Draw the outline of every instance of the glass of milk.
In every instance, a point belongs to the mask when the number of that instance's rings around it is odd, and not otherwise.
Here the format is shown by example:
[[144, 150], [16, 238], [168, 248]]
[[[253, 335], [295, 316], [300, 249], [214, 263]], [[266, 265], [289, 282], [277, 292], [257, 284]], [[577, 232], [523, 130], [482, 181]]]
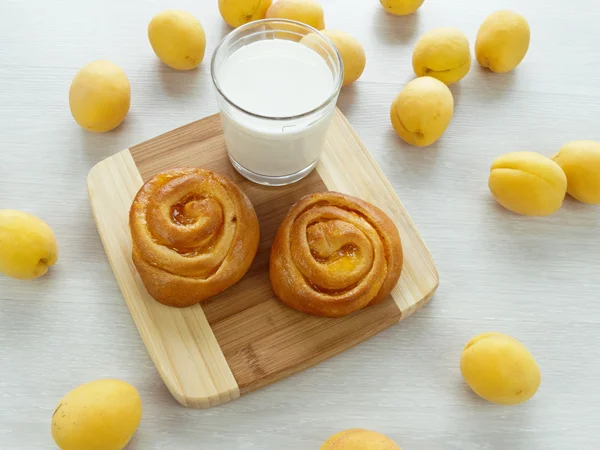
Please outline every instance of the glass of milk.
[[250, 23], [238, 28], [225, 37], [214, 53], [210, 72], [216, 89], [225, 140], [231, 162], [238, 172], [248, 179], [259, 184], [275, 186], [291, 184], [307, 176], [318, 163], [343, 81], [343, 66], [341, 58], [331, 41], [315, 29], [299, 22], [279, 19], [268, 19]]

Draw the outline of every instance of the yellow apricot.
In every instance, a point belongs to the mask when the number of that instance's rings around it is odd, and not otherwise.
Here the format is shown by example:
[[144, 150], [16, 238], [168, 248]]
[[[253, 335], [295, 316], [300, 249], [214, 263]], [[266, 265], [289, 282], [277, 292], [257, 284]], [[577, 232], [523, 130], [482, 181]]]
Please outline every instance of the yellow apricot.
[[492, 163], [489, 179], [489, 187], [496, 201], [504, 207], [518, 214], [530, 216], [546, 216], [555, 213], [562, 205], [567, 190], [567, 177], [559, 165], [550, 159], [540, 154], [532, 152], [512, 152], [498, 158]]
[[527, 21], [522, 15], [510, 10], [502, 10], [492, 14], [485, 19], [478, 32], [475, 47], [476, 57], [480, 65], [487, 68], [496, 73], [503, 73], [508, 72], [516, 68], [524, 58], [528, 50], [530, 42], [530, 28]]
[[114, 63], [107, 61], [102, 60], [89, 63], [79, 70], [72, 81], [69, 93], [69, 104], [72, 115], [78, 125], [87, 130], [95, 132], [107, 132], [117, 127], [122, 123], [129, 111], [131, 99], [130, 83], [124, 71]]
[[342, 31], [332, 30], [324, 30], [322, 33], [330, 39], [339, 52], [343, 62], [344, 68], [344, 77], [343, 86], [347, 86], [353, 83], [361, 77], [366, 65], [366, 55], [363, 47], [354, 37]]
[[124, 450], [138, 428], [142, 415], [142, 405], [140, 396], [136, 388], [126, 382], [114, 379], [101, 379], [80, 385], [65, 395], [60, 401], [52, 416], [51, 430], [53, 439], [61, 450]]
[[332, 436], [321, 446], [321, 450], [402, 450], [396, 443], [386, 436], [380, 433], [368, 430], [360, 429], [348, 429]]
[[441, 137], [452, 119], [454, 104], [453, 96], [448, 87], [440, 81], [431, 77], [421, 77], [409, 82], [395, 99], [391, 107], [390, 116], [393, 127], [397, 134], [407, 143], [420, 147], [431, 145]]
[[22, 211], [12, 210], [0, 210], [0, 272], [14, 278], [25, 280], [37, 278], [46, 274], [51, 266], [57, 262], [58, 256], [58, 249], [55, 236], [49, 225], [37, 217]]
[[380, 0], [381, 5], [385, 8], [387, 12], [396, 15], [408, 15], [413, 13], [417, 11], [421, 6], [424, 2], [424, 0]]
[[461, 372], [467, 384], [479, 396], [493, 403], [511, 405], [525, 402], [535, 395], [541, 383], [541, 377], [540, 370], [533, 356], [521, 342], [509, 336], [499, 333], [490, 332], [479, 335], [469, 341], [462, 352], [460, 363]]
[[567, 179], [567, 192], [578, 201], [589, 204], [600, 204], [600, 142], [588, 140], [580, 140], [571, 142], [563, 146], [553, 160], [562, 168], [566, 175]]
[[294, 20], [303, 23], [319, 30], [325, 29], [324, 12], [322, 7], [316, 0], [278, 0], [269, 7], [266, 14], [266, 18], [276, 18]]
[[266, 18], [266, 12], [272, 3], [272, 0], [219, 0], [219, 10], [222, 17], [229, 26], [236, 28], [247, 23]]
[[189, 12], [174, 10], [167, 10], [156, 15], [151, 21], [148, 27], [148, 37], [154, 52], [162, 62], [176, 70], [191, 70], [200, 64], [204, 57], [206, 45], [206, 38], [204, 30], [199, 20]]
[[[319, 34], [315, 33], [311, 33], [304, 36], [300, 39], [299, 43], [306, 46], [310, 48], [314, 51], [320, 56], [328, 62], [332, 56], [330, 52], [331, 45]], [[321, 32], [323, 35], [324, 31]]]
[[439, 27], [424, 33], [417, 42], [413, 52], [412, 62], [414, 71], [417, 76], [431, 76], [449, 85], [459, 81], [469, 72], [471, 65], [471, 56], [468, 39], [464, 33], [457, 28], [449, 27]]

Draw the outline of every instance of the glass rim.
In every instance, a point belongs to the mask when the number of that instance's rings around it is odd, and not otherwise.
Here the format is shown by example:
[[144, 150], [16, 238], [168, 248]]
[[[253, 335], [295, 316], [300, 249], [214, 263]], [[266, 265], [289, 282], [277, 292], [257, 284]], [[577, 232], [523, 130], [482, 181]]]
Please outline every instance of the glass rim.
[[[218, 92], [228, 104], [250, 116], [260, 119], [275, 120], [289, 120], [300, 119], [311, 115], [325, 108], [338, 96], [342, 86], [344, 77], [344, 68], [342, 59], [340, 54], [336, 47], [328, 37], [312, 26], [294, 20], [273, 18], [253, 21], [243, 25], [231, 31], [223, 38], [214, 51], [211, 60], [211, 67], [210, 71], [213, 84]], [[272, 23], [292, 24], [316, 34], [328, 44], [331, 46], [338, 63], [339, 71], [333, 91], [328, 98], [312, 110], [300, 114], [289, 116], [270, 116], [254, 113], [239, 106], [226, 96], [219, 85], [215, 71], [215, 64], [216, 58], [224, 44], [229, 42], [242, 32], [251, 28], [267, 24]]]

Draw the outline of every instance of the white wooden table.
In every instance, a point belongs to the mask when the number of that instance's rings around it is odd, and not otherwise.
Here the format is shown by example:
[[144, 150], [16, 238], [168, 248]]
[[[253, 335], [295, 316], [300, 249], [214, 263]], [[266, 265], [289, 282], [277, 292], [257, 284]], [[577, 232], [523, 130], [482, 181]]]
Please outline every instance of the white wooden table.
[[[392, 181], [437, 261], [442, 283], [431, 304], [410, 319], [326, 363], [226, 405], [206, 411], [188, 410], [175, 403], [152, 365], [119, 291], [96, 231], [87, 198], [85, 176], [93, 164], [126, 147], [217, 111], [209, 74], [209, 56], [228, 30], [217, 11], [217, 0], [142, 1], [4, 0], [0, 2], [0, 208], [23, 209], [44, 218], [54, 229], [60, 245], [60, 261], [47, 277], [27, 283], [0, 277], [0, 449], [54, 449], [50, 431], [51, 413], [62, 395], [83, 382], [105, 377], [122, 378], [138, 387], [144, 403], [143, 421], [129, 449], [316, 449], [331, 433], [354, 426], [384, 431], [406, 450], [596, 450], [600, 442], [600, 209], [568, 200], [556, 215], [542, 219], [517, 217], [497, 206], [486, 189], [490, 161], [504, 152], [525, 149], [552, 155], [562, 144], [575, 139], [600, 139], [600, 9], [594, 0], [467, 0], [461, 1], [427, 0], [417, 15], [401, 18], [386, 15], [376, 0], [323, 0], [328, 26], [352, 32], [365, 46], [369, 62], [362, 80], [344, 91], [338, 103]], [[390, 102], [412, 76], [411, 50], [420, 33], [437, 26], [456, 26], [464, 30], [473, 44], [481, 20], [496, 9], [513, 8], [529, 18], [533, 42], [524, 63], [513, 73], [495, 76], [474, 65], [468, 77], [452, 88], [457, 106], [451, 126], [439, 143], [423, 151], [408, 146], [395, 137], [388, 118]], [[473, 335], [490, 330], [508, 333], [521, 340], [533, 353], [542, 369], [542, 386], [533, 401], [517, 407], [494, 406], [477, 399], [462, 382], [458, 361], [463, 346]], [[95, 59], [110, 59], [126, 71], [132, 85], [132, 109], [124, 124], [114, 132], [99, 135], [82, 131], [73, 121], [68, 110], [68, 85], [79, 67]], [[158, 63], [146, 38], [146, 26], [155, 12], [173, 7], [189, 10], [201, 19], [208, 36], [207, 56], [199, 70], [180, 74]]]

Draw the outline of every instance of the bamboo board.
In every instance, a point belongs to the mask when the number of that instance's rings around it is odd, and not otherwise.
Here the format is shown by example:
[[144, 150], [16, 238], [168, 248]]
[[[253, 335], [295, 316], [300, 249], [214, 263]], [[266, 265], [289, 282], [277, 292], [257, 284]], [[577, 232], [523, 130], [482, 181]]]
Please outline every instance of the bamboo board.
[[[341, 112], [337, 111], [329, 131], [321, 160], [315, 171], [302, 181], [291, 186], [275, 188], [256, 185], [242, 178], [233, 168], [228, 160], [219, 117], [212, 116], [177, 129], [121, 152], [97, 164], [88, 174], [88, 190], [91, 206], [106, 253], [131, 314], [158, 372], [177, 401], [186, 407], [207, 408], [226, 402], [318, 363], [353, 346], [411, 315], [429, 300], [438, 287], [438, 276], [433, 259], [392, 187]], [[131, 258], [131, 240], [128, 223], [128, 211], [135, 195], [144, 182], [157, 173], [178, 166], [201, 167], [221, 173], [236, 182], [252, 201], [260, 221], [261, 241], [258, 254], [250, 270], [241, 282], [213, 299], [185, 309], [170, 308], [155, 301], [148, 294], [136, 271]], [[401, 235], [404, 253], [404, 264], [400, 281], [386, 301], [341, 319], [315, 318], [285, 307], [273, 295], [268, 276], [268, 262], [271, 243], [277, 229], [292, 204], [308, 193], [333, 190], [361, 198], [382, 208], [395, 222]]]

